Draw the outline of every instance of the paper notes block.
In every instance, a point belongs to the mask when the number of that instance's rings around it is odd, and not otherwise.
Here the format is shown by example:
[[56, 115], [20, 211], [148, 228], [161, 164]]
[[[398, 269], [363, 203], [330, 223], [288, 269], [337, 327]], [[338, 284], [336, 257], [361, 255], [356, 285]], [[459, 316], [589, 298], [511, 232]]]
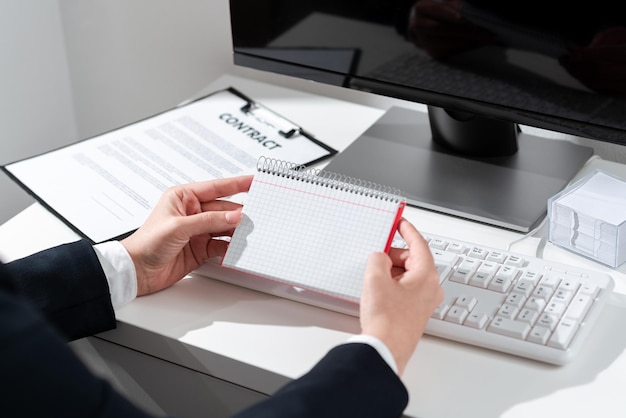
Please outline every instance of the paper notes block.
[[549, 231], [549, 242], [614, 268], [620, 265], [626, 261], [626, 182], [600, 170], [596, 170], [590, 174], [550, 199], [548, 203]]

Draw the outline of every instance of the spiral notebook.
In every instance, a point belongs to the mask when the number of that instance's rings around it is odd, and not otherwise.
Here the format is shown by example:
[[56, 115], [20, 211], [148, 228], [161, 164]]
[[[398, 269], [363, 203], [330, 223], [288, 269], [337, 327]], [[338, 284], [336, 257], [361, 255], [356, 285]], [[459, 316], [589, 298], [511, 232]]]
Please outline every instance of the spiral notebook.
[[369, 255], [374, 252], [389, 250], [405, 205], [405, 200], [399, 195], [397, 190], [330, 172], [304, 168], [288, 162], [261, 157], [257, 164], [257, 170], [249, 192], [244, 201], [242, 221], [235, 230], [221, 265], [252, 275], [353, 302], [360, 301], [363, 277]]

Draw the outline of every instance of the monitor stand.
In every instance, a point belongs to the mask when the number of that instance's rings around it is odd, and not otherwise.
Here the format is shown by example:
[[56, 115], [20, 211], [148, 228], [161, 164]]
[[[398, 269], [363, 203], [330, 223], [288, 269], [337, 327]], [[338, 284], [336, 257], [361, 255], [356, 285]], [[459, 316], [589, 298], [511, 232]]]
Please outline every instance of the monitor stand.
[[410, 205], [525, 233], [539, 225], [546, 215], [548, 199], [562, 190], [577, 173], [593, 154], [593, 149], [566, 141], [553, 140], [520, 133], [518, 140], [519, 151], [512, 156], [476, 159], [450, 154], [433, 142], [427, 113], [397, 107], [393, 107], [352, 144], [332, 159], [325, 170], [400, 189]]

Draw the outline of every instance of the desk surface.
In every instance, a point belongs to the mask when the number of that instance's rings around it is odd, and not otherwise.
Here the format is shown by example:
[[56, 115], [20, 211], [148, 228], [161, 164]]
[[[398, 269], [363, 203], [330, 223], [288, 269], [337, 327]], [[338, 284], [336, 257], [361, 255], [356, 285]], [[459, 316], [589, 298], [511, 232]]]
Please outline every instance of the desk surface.
[[[100, 335], [105, 339], [264, 393], [270, 393], [287, 381], [305, 372], [331, 348], [360, 330], [357, 318], [242, 288], [193, 274], [176, 285], [160, 293], [135, 300], [117, 313], [119, 328]], [[410, 402], [405, 415], [413, 417], [456, 417], [465, 416], [496, 417], [559, 416], [624, 416], [626, 412], [626, 353], [626, 310], [626, 267], [612, 270], [547, 244], [543, 250], [543, 257], [608, 272], [615, 278], [616, 288], [598, 326], [578, 358], [566, 366], [557, 367], [452, 342], [429, 336], [423, 338], [406, 370], [404, 380], [410, 392]], [[310, 129], [314, 134], [340, 149], [346, 146], [382, 114], [383, 110], [280, 88], [227, 75], [209, 86], [208, 91], [232, 84], [291, 119]], [[7, 261], [53, 245], [78, 239], [77, 235], [38, 204], [34, 204], [0, 227], [0, 256]], [[528, 238], [517, 233], [408, 207], [404, 216], [424, 231], [496, 247], [534, 255], [539, 247], [546, 230], [541, 229]], [[596, 159], [579, 174], [599, 167], [626, 177], [626, 166]], [[354, 124], [340, 123], [345, 117], [354, 120]]]

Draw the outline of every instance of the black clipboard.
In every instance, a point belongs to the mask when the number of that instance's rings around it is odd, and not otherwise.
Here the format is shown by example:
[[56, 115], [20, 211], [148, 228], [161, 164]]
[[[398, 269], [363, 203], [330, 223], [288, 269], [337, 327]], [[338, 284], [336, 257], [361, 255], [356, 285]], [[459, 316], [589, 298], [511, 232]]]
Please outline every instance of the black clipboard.
[[303, 128], [275, 112], [262, 104], [256, 102], [233, 87], [229, 87], [227, 90], [243, 99], [247, 102], [240, 110], [246, 114], [253, 115], [263, 123], [277, 130], [280, 135], [287, 139], [296, 139], [299, 137], [303, 137], [325, 149], [329, 153], [322, 157], [300, 164], [304, 166], [311, 166], [331, 157], [338, 153], [338, 151], [318, 139]]
[[[94, 243], [123, 238], [136, 230], [145, 220], [165, 188], [177, 184], [253, 173], [259, 156], [269, 154], [259, 138], [268, 138], [268, 142], [282, 142], [284, 146], [281, 151], [287, 153], [287, 146], [298, 151], [302, 166], [311, 166], [335, 155], [337, 151], [316, 138], [304, 129], [232, 87], [227, 87], [146, 118], [54, 150], [3, 165], [2, 170], [40, 203], [82, 237]], [[179, 138], [161, 128], [161, 123], [178, 132]], [[170, 118], [180, 117], [180, 127]], [[239, 121], [239, 125], [227, 124], [232, 120]], [[245, 131], [241, 127], [241, 123], [249, 125]], [[222, 115], [231, 115], [228, 120]]]

